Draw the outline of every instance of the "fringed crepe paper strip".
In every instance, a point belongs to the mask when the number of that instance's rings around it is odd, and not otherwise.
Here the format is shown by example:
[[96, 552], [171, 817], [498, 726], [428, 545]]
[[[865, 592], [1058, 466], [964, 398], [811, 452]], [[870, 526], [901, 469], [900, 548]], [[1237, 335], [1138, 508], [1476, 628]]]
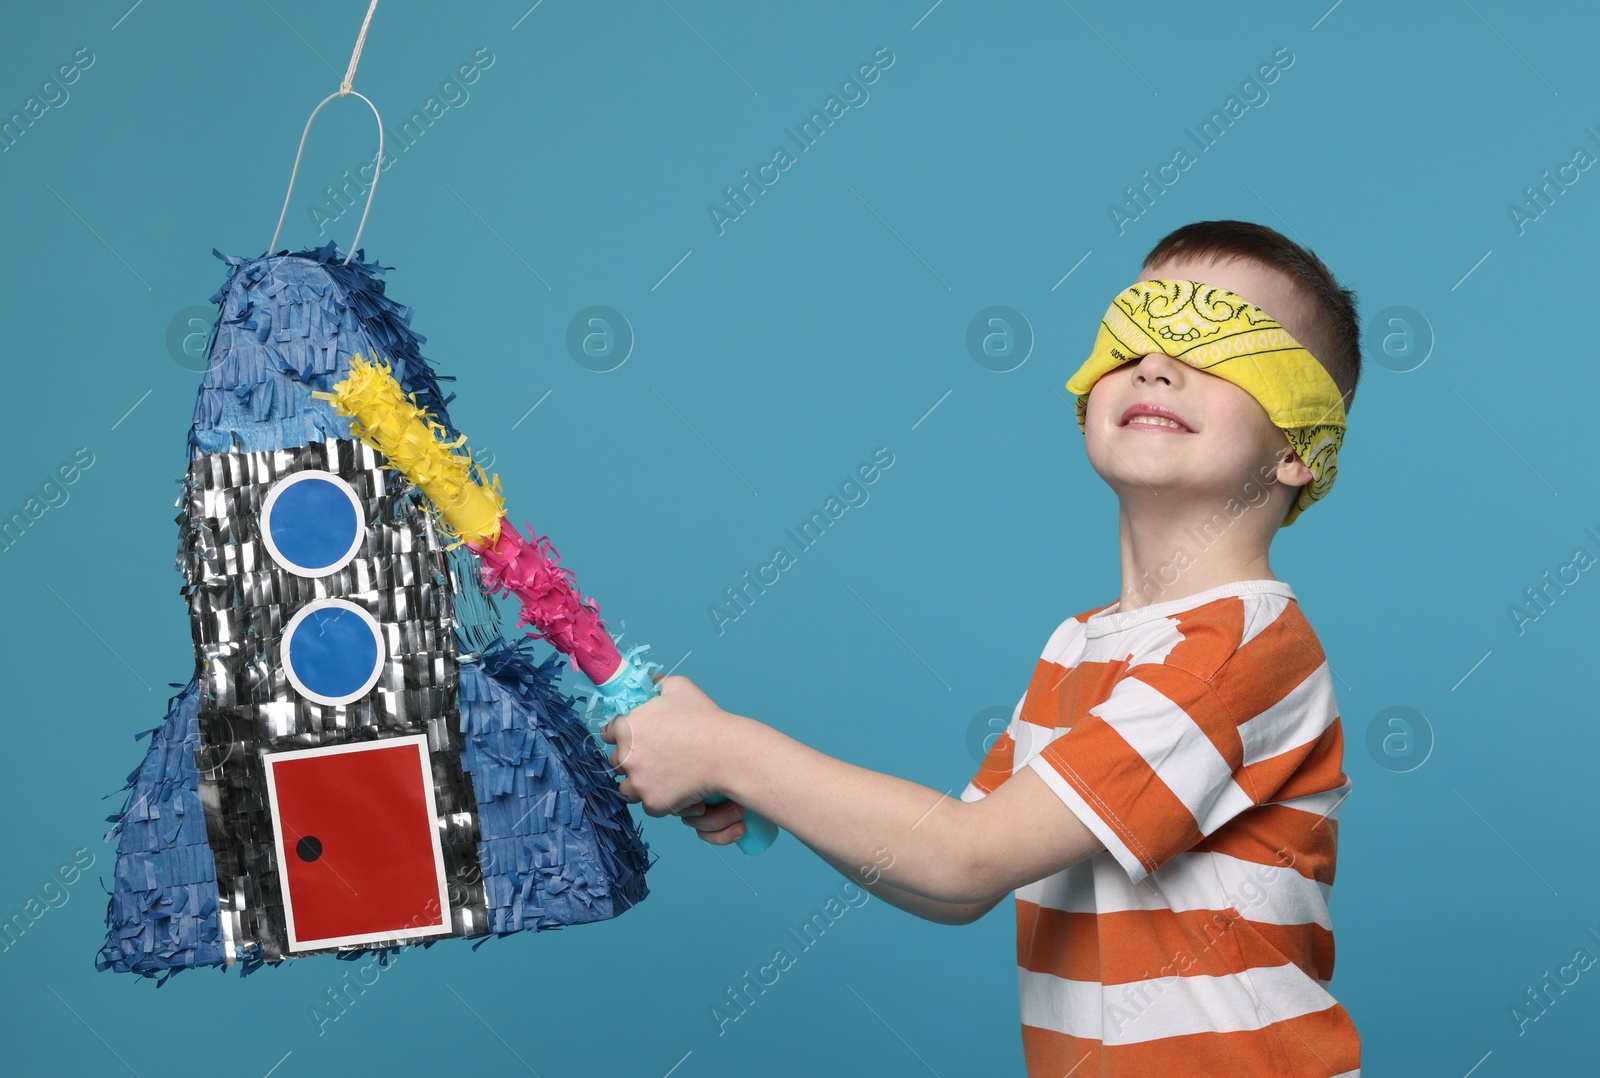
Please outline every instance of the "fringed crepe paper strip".
[[149, 750], [125, 787], [135, 791], [124, 811], [107, 819], [115, 823], [109, 835], [121, 834], [108, 921], [115, 929], [102, 954], [137, 956], [149, 972], [223, 963], [223, 954], [217, 926], [217, 885], [198, 788], [194, 756], [198, 743], [198, 684], [192, 679], [171, 702], [163, 724], [135, 736], [152, 738]]
[[[661, 665], [636, 660], [647, 644], [621, 654], [600, 619], [598, 604], [580, 594], [571, 571], [561, 566], [548, 537], [526, 538], [505, 520], [499, 477], [487, 478], [460, 453], [466, 436], [452, 433], [396, 381], [388, 364], [358, 356], [351, 362], [349, 375], [330, 392], [315, 394], [349, 419], [356, 438], [385, 457], [427, 496], [436, 512], [442, 529], [480, 558], [484, 587], [518, 599], [521, 609], [520, 623], [530, 635], [549, 642], [569, 656], [595, 687], [588, 710], [591, 731], [657, 695], [650, 673]], [[767, 848], [776, 837], [776, 826], [754, 813], [744, 814], [746, 833], [737, 841], [742, 851], [753, 855]]]
[[425, 494], [378, 452], [353, 438], [349, 422], [320, 397], [346, 378], [357, 353], [387, 356], [395, 382], [431, 416], [439, 435], [457, 440], [437, 376], [410, 327], [412, 312], [385, 295], [384, 268], [358, 256], [345, 263], [332, 245], [248, 259], [217, 255], [229, 266], [188, 441], [189, 462], [180, 493], [178, 566], [191, 615], [196, 670], [151, 738], [106, 839], [119, 841], [99, 968], [166, 978], [184, 968], [237, 965], [242, 973], [310, 953], [387, 956], [405, 945], [555, 928], [613, 918], [647, 896], [648, 847], [571, 698], [558, 691], [561, 656], [536, 660], [530, 639], [507, 644], [473, 552], [441, 535]]

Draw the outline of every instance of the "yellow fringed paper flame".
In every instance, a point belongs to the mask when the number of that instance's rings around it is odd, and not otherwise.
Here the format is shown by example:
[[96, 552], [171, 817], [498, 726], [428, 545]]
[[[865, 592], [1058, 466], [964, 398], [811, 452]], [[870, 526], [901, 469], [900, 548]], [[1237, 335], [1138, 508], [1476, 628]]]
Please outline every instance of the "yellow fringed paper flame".
[[389, 465], [403, 474], [427, 496], [447, 529], [463, 541], [492, 546], [499, 538], [504, 502], [497, 476], [487, 480], [481, 468], [454, 451], [466, 442], [465, 434], [449, 441], [444, 428], [401, 389], [387, 363], [377, 364], [353, 355], [349, 373], [330, 393], [314, 392], [315, 397], [328, 400], [339, 414], [351, 419], [353, 436], [388, 457]]

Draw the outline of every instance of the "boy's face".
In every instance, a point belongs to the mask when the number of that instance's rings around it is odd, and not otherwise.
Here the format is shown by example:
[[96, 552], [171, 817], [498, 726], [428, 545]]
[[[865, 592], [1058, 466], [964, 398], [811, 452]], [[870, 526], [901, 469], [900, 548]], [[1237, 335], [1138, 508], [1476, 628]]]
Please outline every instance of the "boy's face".
[[[1085, 419], [1086, 447], [1092, 467], [1127, 505], [1129, 497], [1141, 501], [1151, 494], [1167, 494], [1221, 508], [1231, 498], [1260, 507], [1277, 482], [1294, 489], [1312, 480], [1311, 472], [1293, 453], [1290, 442], [1255, 398], [1234, 384], [1158, 351], [1125, 363], [1102, 376], [1090, 391]], [[1301, 303], [1288, 279], [1276, 271], [1237, 259], [1218, 262], [1180, 258], [1151, 267], [1138, 280], [1172, 279], [1201, 281], [1233, 291], [1285, 326], [1292, 336], [1301, 323]], [[1180, 427], [1136, 415], [1141, 405], [1171, 416]], [[1291, 488], [1277, 491], [1281, 518], [1294, 494]], [[1162, 499], [1162, 508], [1180, 509], [1170, 499]]]

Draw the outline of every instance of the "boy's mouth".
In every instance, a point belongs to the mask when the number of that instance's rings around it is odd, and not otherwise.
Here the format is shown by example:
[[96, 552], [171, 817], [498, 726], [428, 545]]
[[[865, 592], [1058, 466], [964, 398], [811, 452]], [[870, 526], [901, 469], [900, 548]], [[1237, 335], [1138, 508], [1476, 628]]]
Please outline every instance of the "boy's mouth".
[[1136, 403], [1126, 410], [1119, 421], [1119, 426], [1130, 427], [1159, 432], [1186, 433], [1195, 433], [1173, 410], [1160, 406], [1141, 403]]

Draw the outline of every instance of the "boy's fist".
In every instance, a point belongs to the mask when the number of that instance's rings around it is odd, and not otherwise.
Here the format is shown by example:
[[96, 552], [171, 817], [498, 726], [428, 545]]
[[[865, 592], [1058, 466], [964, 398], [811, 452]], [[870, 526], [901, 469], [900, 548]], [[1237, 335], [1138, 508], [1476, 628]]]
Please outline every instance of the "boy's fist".
[[702, 801], [689, 806], [677, 813], [684, 824], [695, 829], [700, 839], [714, 845], [729, 845], [744, 836], [746, 827], [742, 820], [745, 810], [737, 802], [725, 801], [709, 807]]
[[607, 756], [614, 770], [626, 777], [618, 789], [631, 802], [641, 804], [647, 814], [657, 817], [683, 811], [718, 790], [730, 738], [740, 720], [721, 709], [687, 677], [673, 675], [658, 679], [659, 695], [606, 725], [600, 732], [602, 740], [617, 747]]

